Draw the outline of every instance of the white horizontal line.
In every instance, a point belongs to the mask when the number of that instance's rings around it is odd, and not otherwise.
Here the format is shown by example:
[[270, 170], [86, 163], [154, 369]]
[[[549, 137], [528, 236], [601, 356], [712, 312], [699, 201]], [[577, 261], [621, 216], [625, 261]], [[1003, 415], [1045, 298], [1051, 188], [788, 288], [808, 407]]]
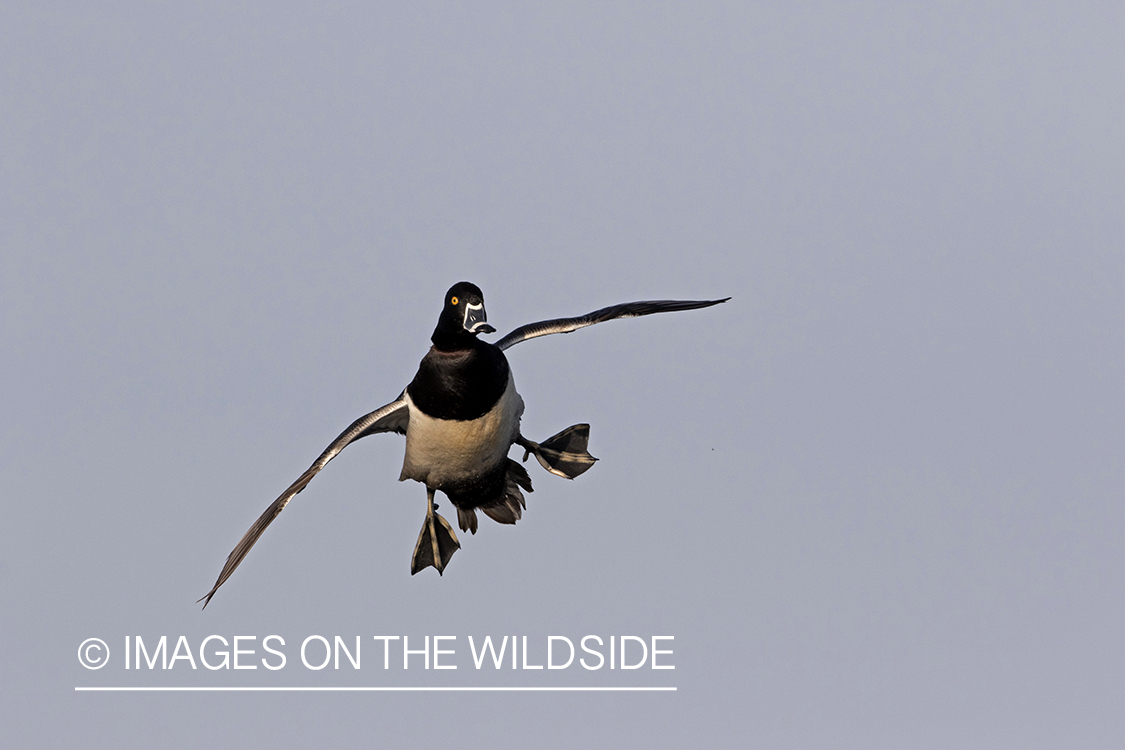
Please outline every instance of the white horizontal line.
[[656, 692], [660, 691], [675, 692], [677, 687], [543, 687], [539, 686], [521, 687], [495, 687], [477, 686], [455, 687], [403, 687], [376, 686], [348, 687], [344, 686], [330, 687], [266, 686], [253, 687], [249, 686], [167, 687], [163, 686], [143, 687], [133, 687], [101, 686], [85, 687], [77, 686], [74, 691], [109, 692], [470, 692], [474, 691], [489, 692]]

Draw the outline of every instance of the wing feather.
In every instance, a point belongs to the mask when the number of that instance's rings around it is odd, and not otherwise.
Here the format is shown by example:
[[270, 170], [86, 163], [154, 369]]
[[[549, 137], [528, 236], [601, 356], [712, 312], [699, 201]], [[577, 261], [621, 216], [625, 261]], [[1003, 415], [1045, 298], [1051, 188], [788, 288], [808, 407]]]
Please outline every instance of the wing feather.
[[658, 313], [690, 310], [708, 307], [728, 301], [729, 297], [724, 299], [700, 301], [677, 301], [673, 300], [629, 302], [603, 308], [579, 317], [553, 319], [528, 324], [515, 329], [498, 341], [495, 345], [503, 350], [532, 338], [557, 333], [568, 333], [598, 323], [620, 318], [629, 318]]
[[265, 530], [295, 496], [302, 491], [319, 471], [348, 445], [356, 440], [376, 433], [391, 432], [405, 434], [409, 418], [403, 391], [396, 400], [358, 419], [339, 435], [305, 472], [268, 507], [247, 531], [229, 555], [213, 588], [202, 599], [205, 608], [219, 588], [230, 577]]

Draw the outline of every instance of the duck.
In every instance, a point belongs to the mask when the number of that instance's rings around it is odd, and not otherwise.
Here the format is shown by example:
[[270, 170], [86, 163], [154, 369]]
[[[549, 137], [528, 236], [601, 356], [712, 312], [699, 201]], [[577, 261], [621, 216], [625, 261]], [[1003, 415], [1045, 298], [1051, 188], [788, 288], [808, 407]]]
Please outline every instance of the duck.
[[473, 283], [462, 280], [448, 290], [428, 349], [413, 379], [396, 399], [357, 419], [334, 440], [307, 469], [252, 524], [229, 555], [212, 589], [199, 600], [205, 609], [220, 587], [228, 580], [270, 524], [331, 460], [354, 441], [379, 433], [404, 434], [406, 441], [400, 481], [413, 480], [426, 486], [427, 512], [411, 558], [411, 575], [433, 566], [441, 576], [461, 543], [450, 523], [437, 512], [436, 493], [441, 491], [455, 507], [459, 529], [475, 534], [478, 527], [477, 510], [500, 524], [516, 524], [527, 506], [523, 491], [532, 492], [531, 478], [523, 465], [508, 456], [513, 445], [524, 449], [523, 463], [533, 456], [548, 473], [573, 480], [591, 468], [597, 459], [588, 452], [590, 424], [575, 424], [539, 443], [522, 436], [520, 426], [524, 407], [504, 351], [519, 343], [546, 335], [569, 332], [611, 320], [710, 307], [731, 299], [638, 301], [608, 306], [582, 316], [546, 320], [520, 326], [492, 344], [478, 337], [497, 331], [488, 323], [482, 290]]

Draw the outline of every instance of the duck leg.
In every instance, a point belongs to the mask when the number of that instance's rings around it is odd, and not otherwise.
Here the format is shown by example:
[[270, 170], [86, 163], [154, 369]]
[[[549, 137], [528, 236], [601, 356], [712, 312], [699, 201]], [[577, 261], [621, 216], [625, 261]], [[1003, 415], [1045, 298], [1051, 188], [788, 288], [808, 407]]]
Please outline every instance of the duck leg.
[[517, 436], [516, 443], [525, 449], [524, 462], [533, 453], [541, 465], [550, 472], [565, 478], [574, 479], [589, 469], [597, 459], [588, 453], [587, 449], [589, 437], [590, 424], [578, 424], [567, 428], [542, 443], [536, 443], [525, 438], [521, 435]]
[[427, 514], [417, 541], [412, 558], [411, 569], [412, 576], [428, 566], [434, 566], [441, 575], [452, 556], [461, 546], [450, 524], [440, 515], [435, 512], [437, 506], [434, 501], [435, 489], [427, 487]]

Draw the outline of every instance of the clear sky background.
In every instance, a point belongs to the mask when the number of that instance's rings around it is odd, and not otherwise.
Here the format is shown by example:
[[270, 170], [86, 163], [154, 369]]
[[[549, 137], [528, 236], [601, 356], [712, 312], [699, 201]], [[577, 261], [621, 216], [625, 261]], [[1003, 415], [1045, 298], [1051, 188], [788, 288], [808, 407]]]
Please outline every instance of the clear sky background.
[[[0, 8], [0, 455], [5, 483], [0, 543], [0, 742], [5, 747], [393, 746], [1010, 748], [1119, 747], [1125, 734], [1125, 469], [1124, 16], [1119, 3], [929, 4], [574, 3], [540, 8], [496, 3], [5, 3]], [[418, 483], [397, 483], [404, 440], [384, 434], [351, 445], [278, 519], [205, 612], [197, 605], [247, 526], [356, 417], [397, 397], [425, 352], [447, 287], [464, 278], [480, 285], [498, 336], [521, 324], [637, 299], [734, 297], [720, 308], [613, 323], [521, 344], [508, 352], [533, 440], [588, 420], [598, 465], [572, 483], [529, 465], [536, 490], [518, 527], [484, 521], [441, 576], [408, 572], [426, 495]], [[528, 636], [530, 663], [541, 663], [548, 636], [671, 635], [675, 670], [474, 670], [466, 637]], [[285, 637], [285, 670], [123, 669], [124, 637], [186, 639], [194, 650], [208, 635]], [[676, 693], [75, 693], [93, 686], [676, 686]], [[377, 635], [455, 635], [457, 670], [383, 668]], [[362, 639], [362, 669], [305, 670], [298, 644], [309, 635]], [[109, 666], [90, 672], [76, 661], [78, 644], [93, 636], [110, 645]]]

